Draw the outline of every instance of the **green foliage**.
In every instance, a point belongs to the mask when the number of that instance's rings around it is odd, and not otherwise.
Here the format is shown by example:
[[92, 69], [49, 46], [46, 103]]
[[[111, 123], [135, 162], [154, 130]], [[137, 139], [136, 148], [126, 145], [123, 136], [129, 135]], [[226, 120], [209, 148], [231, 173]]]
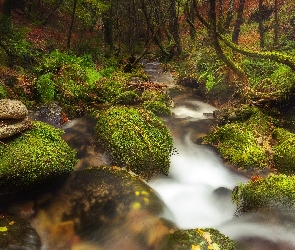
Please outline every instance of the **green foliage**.
[[141, 100], [144, 101], [160, 101], [158, 102], [168, 103], [170, 101], [170, 97], [165, 93], [161, 91], [155, 90], [146, 90], [142, 93]]
[[[44, 59], [40, 65], [36, 67], [36, 71], [40, 76], [36, 83], [38, 91], [42, 98], [42, 101], [46, 101], [54, 99], [64, 104], [77, 104], [81, 101], [86, 102], [98, 101], [104, 103], [116, 103], [117, 101], [121, 101], [120, 98], [127, 98], [127, 94], [131, 98], [130, 93], [123, 94], [125, 85], [129, 80], [130, 76], [118, 70], [113, 66], [106, 67], [98, 71], [97, 71], [90, 55], [86, 55], [79, 57], [72, 54], [65, 54], [58, 51], [54, 51], [44, 57]], [[48, 89], [49, 93], [46, 93], [46, 89], [41, 86], [51, 86]]]
[[171, 115], [171, 111], [169, 107], [170, 99], [170, 97], [165, 93], [161, 91], [155, 90], [146, 90], [142, 93], [141, 100], [143, 102], [142, 106], [146, 109], [158, 115]]
[[5, 98], [6, 98], [7, 94], [6, 90], [4, 86], [0, 84], [0, 99]]
[[135, 91], [131, 90], [129, 91], [125, 91], [119, 94], [116, 100], [117, 103], [122, 104], [134, 104], [139, 97], [137, 93]]
[[294, 85], [295, 80], [295, 76], [294, 72], [291, 68], [287, 66], [273, 61], [269, 59], [253, 59], [249, 60], [247, 59], [243, 61], [243, 66], [246, 72], [249, 76], [249, 81], [251, 85], [252, 91], [252, 95], [256, 96], [265, 97], [273, 99], [285, 99]]
[[30, 190], [37, 187], [44, 183], [50, 184], [48, 183], [54, 179], [60, 177], [69, 173], [73, 170], [76, 162], [75, 153], [61, 138], [62, 131], [44, 123], [40, 122], [34, 122], [31, 129], [26, 131], [19, 136], [7, 141], [0, 142], [0, 156], [1, 160], [0, 165], [0, 195], [6, 195], [15, 194], [20, 191]]
[[218, 230], [211, 228], [206, 228], [202, 229], [196, 229], [180, 230], [176, 231], [168, 237], [168, 243], [169, 249], [180, 250], [191, 250], [195, 249], [204, 250], [210, 249], [219, 250], [233, 250], [237, 249], [236, 244], [228, 237], [222, 234]]
[[274, 162], [276, 167], [279, 171], [280, 172], [286, 174], [294, 174], [295, 172], [295, 134], [291, 133], [290, 132], [286, 130], [281, 128], [278, 128], [274, 130], [274, 138], [276, 139], [277, 143], [277, 144], [274, 148]]
[[53, 79], [52, 81], [53, 73], [49, 72], [51, 73], [42, 74], [36, 82], [37, 90], [40, 96], [41, 101], [44, 102], [49, 102], [54, 100], [55, 90]]
[[0, 40], [0, 44], [1, 46], [5, 51], [9, 58], [9, 60], [8, 58], [9, 64], [27, 66], [33, 63], [39, 55], [38, 53], [30, 42], [26, 40], [26, 37], [29, 31], [29, 29], [23, 26], [23, 27], [10, 24], [7, 28], [6, 34], [1, 36]]
[[205, 143], [209, 143], [216, 146], [223, 157], [239, 167], [248, 169], [251, 168], [264, 168], [270, 164], [271, 160], [271, 156], [269, 156], [269, 151], [272, 151], [266, 138], [271, 138], [271, 134], [274, 127], [275, 121], [255, 107], [244, 106], [240, 109], [236, 110], [232, 110], [225, 120], [228, 122], [230, 117], [232, 122], [216, 128], [212, 133], [204, 137], [203, 140]]
[[99, 115], [97, 124], [95, 127], [95, 131], [99, 142], [103, 144], [106, 149], [110, 154], [113, 161], [121, 166], [126, 166], [136, 173], [147, 178], [159, 173], [167, 175], [169, 169], [170, 161], [169, 157], [172, 150], [172, 139], [167, 129], [160, 119], [155, 116], [154, 114], [143, 109], [139, 109], [123, 107], [113, 107], [104, 111]]
[[142, 105], [145, 109], [150, 111], [157, 115], [169, 115], [169, 117], [172, 113], [170, 109], [165, 103], [158, 101], [145, 101]]
[[237, 205], [237, 210], [236, 214], [241, 215], [249, 212], [266, 211], [275, 211], [280, 210], [287, 211], [293, 213], [295, 212], [295, 176], [287, 176], [282, 174], [276, 175], [271, 174], [265, 179], [259, 178], [254, 181], [250, 181], [244, 184], [240, 183], [238, 187], [235, 188], [232, 194], [232, 199]]

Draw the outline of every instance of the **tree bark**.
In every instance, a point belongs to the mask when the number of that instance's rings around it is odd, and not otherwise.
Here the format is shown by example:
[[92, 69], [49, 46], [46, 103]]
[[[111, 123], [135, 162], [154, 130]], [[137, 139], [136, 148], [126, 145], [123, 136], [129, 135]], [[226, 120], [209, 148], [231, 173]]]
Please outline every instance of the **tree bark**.
[[233, 18], [234, 6], [235, 0], [231, 0], [229, 6], [229, 8], [227, 12], [226, 19], [224, 23], [224, 24], [223, 28], [226, 32], [229, 28]]
[[219, 42], [216, 29], [216, 10], [215, 12], [216, 4], [216, 0], [209, 0], [210, 6], [208, 15], [209, 19], [209, 34], [214, 48], [216, 53], [220, 60], [224, 62], [245, 84], [247, 78], [243, 70], [240, 68], [231, 60], [224, 54], [220, 45]]
[[279, 29], [278, 11], [278, 0], [274, 0], [274, 20], [275, 18], [274, 23], [274, 46], [277, 46], [278, 45]]
[[74, 0], [73, 5], [73, 7], [71, 17], [71, 21], [68, 34], [67, 41], [67, 48], [69, 51], [71, 44], [71, 38], [74, 24], [76, 11], [77, 4], [77, 0]]
[[195, 21], [195, 17], [194, 12], [193, 5], [192, 1], [188, 0], [187, 0], [184, 6], [184, 10], [186, 22], [188, 23], [190, 30], [190, 36], [192, 41], [195, 41], [196, 35]]
[[265, 44], [264, 39], [264, 35], [263, 18], [263, 0], [259, 0], [258, 5], [258, 27], [260, 38], [260, 47], [263, 48], [264, 48]]
[[243, 22], [243, 13], [245, 4], [245, 0], [240, 0], [240, 1], [237, 13], [237, 18], [235, 23], [234, 30], [232, 36], [232, 42], [238, 44], [238, 41], [240, 33], [240, 28]]
[[179, 35], [179, 27], [178, 18], [178, 14], [176, 6], [177, 5], [176, 0], [170, 0], [170, 15], [172, 20], [171, 24], [169, 28], [169, 30], [173, 37], [176, 47], [177, 51], [177, 55], [180, 55], [182, 52], [182, 48]]

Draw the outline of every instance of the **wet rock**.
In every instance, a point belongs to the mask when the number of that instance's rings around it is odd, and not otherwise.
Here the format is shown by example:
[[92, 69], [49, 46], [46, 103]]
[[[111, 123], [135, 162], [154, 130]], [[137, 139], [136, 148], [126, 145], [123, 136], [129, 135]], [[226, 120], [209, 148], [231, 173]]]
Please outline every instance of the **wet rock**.
[[170, 232], [174, 225], [161, 217], [166, 209], [165, 205], [153, 190], [143, 181], [137, 176], [118, 167], [95, 167], [86, 169], [75, 171], [53, 197], [48, 207], [41, 204], [41, 209], [37, 211], [36, 224], [36, 229], [47, 247], [43, 249], [65, 250], [70, 249], [79, 249], [86, 246], [90, 249], [98, 249], [102, 250], [117, 249], [127, 250], [169, 249], [164, 246], [163, 240]]
[[17, 100], [4, 99], [0, 99], [0, 139], [10, 137], [23, 131], [29, 128], [30, 126], [30, 122], [28, 118], [28, 111], [25, 105], [21, 102]]
[[31, 225], [23, 219], [14, 216], [2, 215], [0, 217], [0, 249], [11, 250], [17, 250], [15, 249], [24, 250], [28, 249], [33, 250], [41, 250], [41, 242], [40, 238], [35, 229], [33, 229]]
[[1, 99], [0, 102], [0, 118], [1, 120], [6, 119], [21, 119], [27, 117], [28, 113], [28, 111], [26, 107], [21, 101], [8, 99]]
[[31, 123], [28, 117], [19, 120], [13, 119], [0, 120], [0, 139], [10, 137], [23, 131], [29, 128], [31, 124]]
[[50, 102], [42, 105], [38, 107], [33, 110], [30, 110], [29, 117], [33, 120], [41, 121], [56, 127], [61, 127], [62, 117], [62, 109], [58, 104], [54, 102]]

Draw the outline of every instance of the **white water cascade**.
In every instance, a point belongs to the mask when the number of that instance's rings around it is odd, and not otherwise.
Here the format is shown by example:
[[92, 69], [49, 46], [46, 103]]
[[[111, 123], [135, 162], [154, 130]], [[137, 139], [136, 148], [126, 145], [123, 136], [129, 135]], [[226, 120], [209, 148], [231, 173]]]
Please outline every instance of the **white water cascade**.
[[[219, 157], [207, 147], [193, 143], [190, 138], [190, 135], [186, 134], [183, 138], [174, 138], [174, 146], [179, 153], [172, 156], [170, 169], [169, 178], [156, 179], [149, 182], [150, 186], [157, 191], [173, 214], [172, 220], [177, 224], [179, 228], [185, 229], [201, 227], [216, 227], [222, 223], [232, 218], [236, 208], [231, 202], [230, 197], [230, 191], [240, 182], [246, 181], [246, 178], [236, 175], [226, 168]], [[187, 105], [176, 106], [172, 111], [177, 119], [185, 119], [194, 122], [200, 122], [201, 119], [209, 119], [204, 114], [213, 112], [216, 108], [210, 105], [196, 101], [192, 101]], [[223, 190], [223, 194], [218, 195], [218, 190]]]
[[[192, 142], [191, 137], [192, 130], [183, 129], [181, 135], [175, 136], [174, 130], [181, 131], [181, 127], [173, 128], [174, 145], [178, 152], [178, 154], [172, 156], [170, 170], [168, 178], [163, 178], [151, 180], [149, 184], [153, 189], [157, 191], [173, 215], [166, 215], [171, 220], [181, 229], [188, 229], [210, 227], [216, 228], [226, 235], [235, 240], [242, 240], [247, 245], [246, 249], [257, 250], [294, 250], [295, 242], [294, 238], [295, 232], [294, 228], [291, 224], [272, 218], [266, 214], [248, 214], [238, 218], [234, 216], [236, 207], [231, 201], [231, 190], [240, 182], [245, 182], [249, 179], [234, 173], [226, 167], [218, 155], [206, 146], [196, 144]], [[183, 119], [186, 123], [190, 122], [196, 133], [198, 129], [209, 117], [203, 114], [212, 113], [215, 108], [207, 104], [197, 101], [191, 101], [185, 100], [185, 105], [177, 106], [171, 110], [174, 114], [173, 119]], [[170, 122], [169, 120], [166, 125], [171, 129]], [[181, 121], [176, 124], [182, 124]]]

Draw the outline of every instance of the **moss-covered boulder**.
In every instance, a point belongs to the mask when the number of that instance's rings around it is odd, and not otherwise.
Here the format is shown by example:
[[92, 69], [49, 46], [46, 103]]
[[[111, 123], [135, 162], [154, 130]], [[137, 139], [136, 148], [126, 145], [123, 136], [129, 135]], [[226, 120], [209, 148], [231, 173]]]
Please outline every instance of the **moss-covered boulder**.
[[179, 250], [206, 250], [210, 249], [215, 250], [233, 250], [237, 249], [234, 241], [230, 240], [230, 238], [224, 235], [217, 230], [212, 228], [207, 228], [203, 229], [198, 229], [180, 230], [176, 231], [168, 237], [168, 249]]
[[[161, 200], [157, 195], [141, 178], [118, 167], [94, 167], [86, 169], [74, 171], [66, 181], [63, 186], [49, 203], [49, 207], [41, 204], [41, 210], [36, 208], [38, 221], [37, 230], [49, 249], [76, 249], [74, 245], [81, 246], [92, 246], [96, 248], [86, 247], [82, 249], [138, 249], [145, 250], [152, 249], [163, 250], [167, 249], [163, 240], [169, 234], [171, 229], [174, 229], [174, 225], [161, 217], [165, 210], [165, 206]], [[72, 248], [68, 248], [68, 243], [77, 238], [80, 240], [73, 242]]]
[[35, 229], [33, 229], [31, 225], [23, 219], [14, 216], [2, 215], [0, 217], [0, 249], [3, 250], [28, 249], [33, 250], [37, 250], [41, 249], [41, 242], [40, 238]]
[[272, 148], [272, 133], [275, 127], [277, 121], [267, 114], [255, 107], [245, 106], [238, 110], [233, 110], [220, 118], [227, 123], [223, 125], [215, 127], [213, 132], [203, 138], [203, 142], [211, 144], [217, 147], [222, 156], [231, 163], [243, 169], [261, 169], [272, 166], [273, 149]]
[[170, 98], [167, 94], [162, 91], [156, 90], [144, 90], [141, 96], [142, 106], [146, 109], [156, 114], [157, 115], [172, 115], [171, 111], [169, 107], [171, 99]]
[[278, 128], [274, 130], [274, 137], [276, 140], [277, 144], [274, 148], [274, 160], [275, 166], [279, 171], [280, 173], [289, 174], [294, 174], [295, 172], [295, 134], [291, 133], [290, 132], [286, 130], [281, 128]]
[[237, 205], [237, 215], [244, 214], [249, 212], [266, 211], [285, 211], [289, 213], [295, 213], [295, 176], [287, 176], [282, 174], [278, 175], [270, 174], [266, 179], [258, 177], [244, 184], [239, 184], [234, 190], [232, 194], [232, 199]]
[[40, 188], [44, 185], [52, 184], [52, 181], [56, 179], [67, 175], [73, 170], [76, 163], [75, 153], [61, 138], [62, 130], [59, 130], [51, 126], [41, 122], [33, 122], [31, 129], [27, 130], [19, 136], [12, 137], [8, 139], [2, 139], [0, 142], [0, 196], [2, 199], [17, 195], [29, 190], [32, 190]]
[[95, 129], [98, 140], [106, 149], [109, 153], [114, 163], [126, 167], [145, 178], [150, 178], [154, 175], [159, 174], [167, 175], [170, 164], [170, 155], [173, 145], [172, 139], [166, 127], [160, 119], [151, 112], [141, 109], [122, 107], [113, 107], [100, 113]]

